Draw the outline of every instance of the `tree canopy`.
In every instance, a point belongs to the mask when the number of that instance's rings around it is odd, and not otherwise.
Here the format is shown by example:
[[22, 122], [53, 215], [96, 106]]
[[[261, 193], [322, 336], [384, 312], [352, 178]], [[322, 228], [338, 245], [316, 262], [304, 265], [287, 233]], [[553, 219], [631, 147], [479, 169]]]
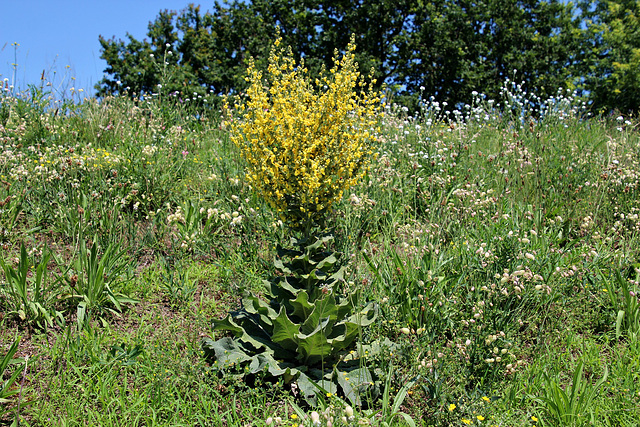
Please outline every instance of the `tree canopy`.
[[250, 57], [255, 58], [258, 67], [265, 66], [271, 42], [277, 34], [292, 48], [294, 55], [303, 57], [311, 73], [318, 73], [322, 67], [330, 68], [336, 51], [344, 51], [351, 34], [356, 34], [357, 58], [362, 74], [374, 68], [379, 88], [386, 86], [388, 95], [401, 103], [414, 106], [420, 95], [433, 96], [452, 105], [468, 102], [474, 90], [496, 99], [506, 78], [520, 82], [543, 98], [555, 94], [558, 89], [574, 89], [587, 96], [592, 110], [606, 112], [616, 109], [627, 112], [637, 111], [640, 104], [640, 0], [562, 2], [558, 0], [328, 0], [256, 0], [249, 2], [235, 0], [223, 3], [216, 2], [210, 10], [203, 12], [200, 6], [191, 4], [181, 11], [162, 11], [148, 27], [147, 38], [141, 41], [127, 33], [126, 40], [100, 37], [103, 58], [108, 63], [104, 77], [96, 86], [99, 96], [125, 92], [135, 94], [157, 92], [160, 87], [165, 91], [191, 95], [239, 93], [245, 89], [244, 75]]

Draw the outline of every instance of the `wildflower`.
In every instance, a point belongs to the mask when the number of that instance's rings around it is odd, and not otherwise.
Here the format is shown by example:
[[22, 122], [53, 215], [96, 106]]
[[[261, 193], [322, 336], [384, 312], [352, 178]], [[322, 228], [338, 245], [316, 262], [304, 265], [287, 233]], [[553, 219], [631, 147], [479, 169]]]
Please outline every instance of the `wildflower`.
[[349, 419], [353, 419], [354, 415], [354, 412], [352, 407], [350, 406], [346, 406], [344, 410], [345, 414]]
[[246, 176], [249, 185], [258, 191], [274, 209], [282, 213], [282, 218], [294, 228], [303, 229], [320, 222], [333, 204], [342, 198], [344, 191], [355, 184], [366, 171], [373, 152], [374, 137], [380, 100], [371, 83], [367, 91], [355, 91], [362, 79], [356, 69], [353, 37], [343, 57], [337, 61], [331, 70], [312, 82], [302, 61], [297, 65], [291, 51], [278, 46], [282, 40], [276, 40], [271, 52], [265, 82], [254, 62], [250, 59], [246, 79], [249, 83], [247, 103], [236, 106], [243, 112], [244, 119], [231, 122], [231, 139], [240, 149], [249, 166]]
[[320, 416], [317, 411], [313, 411], [310, 415], [311, 420], [314, 426], [320, 425]]
[[450, 412], [456, 409], [456, 405], [452, 403], [452, 405], [451, 403], [448, 407], [448, 409]]
[[476, 418], [480, 421], [483, 421], [485, 419], [482, 415], [478, 415]]
[[486, 402], [490, 402], [490, 398], [486, 397], [488, 396], [484, 396], [483, 395], [482, 400]]
[[472, 424], [472, 421], [468, 419], [464, 418], [463, 417], [461, 421], [465, 424], [468, 425]]
[[531, 416], [531, 420], [534, 422], [538, 422], [538, 418], [535, 416]]

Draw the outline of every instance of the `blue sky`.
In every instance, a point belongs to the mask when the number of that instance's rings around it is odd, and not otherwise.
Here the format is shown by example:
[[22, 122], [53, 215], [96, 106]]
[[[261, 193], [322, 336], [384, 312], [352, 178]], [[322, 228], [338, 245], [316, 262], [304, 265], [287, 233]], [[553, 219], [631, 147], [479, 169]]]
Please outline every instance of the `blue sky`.
[[[39, 84], [43, 70], [57, 87], [74, 87], [92, 93], [93, 87], [102, 77], [106, 64], [100, 57], [99, 34], [107, 38], [125, 39], [127, 31], [140, 40], [146, 36], [148, 23], [154, 20], [160, 11], [165, 9], [178, 11], [183, 9], [189, 4], [189, 0], [118, 0], [112, 1], [80, 0], [24, 0], [20, 1], [3, 1], [0, 10], [0, 80], [7, 78], [19, 88], [25, 89], [28, 84]], [[208, 6], [205, 2], [201, 9], [206, 10]], [[12, 43], [19, 43], [16, 50]], [[13, 68], [15, 62], [17, 66], [15, 74]]]

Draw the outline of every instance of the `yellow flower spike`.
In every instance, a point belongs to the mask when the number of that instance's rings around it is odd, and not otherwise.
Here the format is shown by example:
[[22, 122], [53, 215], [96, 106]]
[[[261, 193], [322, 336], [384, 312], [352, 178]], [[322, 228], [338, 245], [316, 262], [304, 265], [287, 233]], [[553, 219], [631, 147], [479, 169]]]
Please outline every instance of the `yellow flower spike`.
[[369, 83], [368, 92], [355, 93], [354, 88], [363, 82], [356, 70], [353, 53], [355, 46], [352, 39], [344, 56], [335, 62], [330, 74], [323, 74], [312, 83], [302, 60], [297, 67], [290, 49], [281, 48], [279, 38], [272, 48], [265, 82], [255, 67], [255, 63], [250, 60], [247, 78], [251, 86], [247, 89], [248, 101], [239, 107], [245, 107], [244, 119], [231, 121], [232, 140], [240, 149], [248, 165], [247, 181], [272, 205], [277, 205], [284, 213], [289, 224], [318, 223], [334, 203], [339, 200], [346, 189], [355, 184], [368, 169], [368, 160], [376, 157], [374, 148], [375, 138], [370, 131], [377, 122], [380, 98]]

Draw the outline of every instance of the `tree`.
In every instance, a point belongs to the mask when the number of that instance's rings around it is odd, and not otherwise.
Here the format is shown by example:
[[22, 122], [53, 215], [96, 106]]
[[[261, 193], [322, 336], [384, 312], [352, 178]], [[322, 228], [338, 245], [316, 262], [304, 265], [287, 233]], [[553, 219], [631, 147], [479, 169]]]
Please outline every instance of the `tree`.
[[177, 33], [173, 27], [172, 23], [175, 12], [165, 11], [161, 12], [155, 21], [148, 26], [151, 42], [145, 40], [139, 41], [127, 33], [128, 43], [113, 38], [108, 40], [101, 36], [99, 39], [102, 49], [101, 57], [108, 63], [104, 73], [113, 77], [104, 77], [96, 86], [98, 96], [122, 93], [126, 90], [130, 93], [152, 92], [161, 81], [163, 64], [158, 62], [167, 56], [167, 60], [176, 65], [177, 61], [170, 55], [166, 55], [170, 50], [167, 45], [172, 45], [178, 38]]
[[591, 106], [594, 111], [600, 113], [607, 113], [615, 110], [627, 113], [638, 113], [640, 109], [640, 0], [618, 0], [614, 1], [580, 2], [586, 26], [587, 42], [591, 51], [585, 72], [585, 88], [589, 93], [592, 102]]
[[[153, 92], [158, 85], [185, 93], [209, 93], [220, 94], [241, 92], [246, 86], [243, 77], [249, 57], [255, 57], [257, 69], [264, 68], [268, 57], [269, 43], [277, 33], [292, 50], [295, 56], [302, 56], [311, 75], [318, 74], [322, 67], [330, 67], [336, 51], [343, 52], [351, 34], [356, 34], [358, 70], [365, 75], [373, 67], [379, 90], [385, 83], [398, 101], [415, 107], [420, 90], [452, 105], [468, 102], [474, 89], [496, 98], [507, 75], [522, 80], [530, 87], [541, 89], [543, 95], [555, 93], [557, 89], [573, 87], [580, 78], [576, 75], [582, 52], [578, 45], [582, 33], [574, 6], [555, 0], [356, 0], [256, 0], [249, 2], [234, 1], [230, 3], [215, 3], [211, 12], [201, 13], [199, 6], [190, 5], [179, 13], [163, 11], [149, 27], [149, 40], [139, 41], [128, 35], [128, 42], [101, 39], [103, 50], [102, 57], [108, 62], [107, 75], [98, 85], [100, 95], [122, 91], [117, 81], [137, 92]], [[168, 57], [167, 44], [171, 46], [172, 56]]]

